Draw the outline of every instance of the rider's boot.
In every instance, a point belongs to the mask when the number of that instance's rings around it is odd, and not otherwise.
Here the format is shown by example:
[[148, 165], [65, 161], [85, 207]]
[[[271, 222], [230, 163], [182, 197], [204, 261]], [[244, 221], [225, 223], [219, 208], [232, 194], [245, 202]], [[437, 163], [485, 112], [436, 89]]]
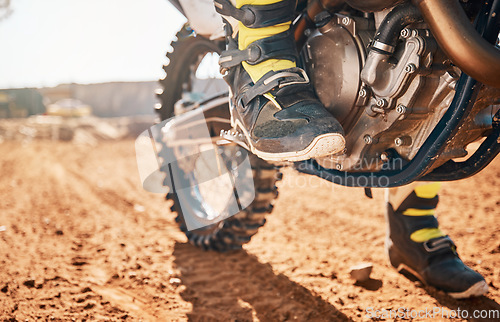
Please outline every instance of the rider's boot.
[[456, 247], [452, 240], [439, 229], [438, 222], [434, 215], [439, 199], [438, 193], [440, 188], [440, 183], [423, 183], [401, 188], [390, 189], [388, 193], [387, 213], [388, 227], [386, 246], [391, 264], [402, 273], [413, 275], [425, 284], [433, 286], [444, 291], [452, 297], [457, 299], [483, 295], [488, 292], [488, 285], [482, 276], [464, 264], [457, 254]]
[[296, 66], [297, 56], [296, 46], [290, 26], [294, 15], [296, 0], [237, 0], [234, 7], [229, 0], [214, 0], [217, 12], [232, 21], [233, 27], [226, 19], [227, 50], [222, 53], [220, 60], [221, 70], [228, 73], [225, 78], [231, 89], [231, 121], [234, 128], [243, 134], [251, 151], [263, 159], [274, 161], [297, 161], [334, 154], [343, 151], [345, 144], [342, 126], [324, 107], [316, 96], [305, 72]]

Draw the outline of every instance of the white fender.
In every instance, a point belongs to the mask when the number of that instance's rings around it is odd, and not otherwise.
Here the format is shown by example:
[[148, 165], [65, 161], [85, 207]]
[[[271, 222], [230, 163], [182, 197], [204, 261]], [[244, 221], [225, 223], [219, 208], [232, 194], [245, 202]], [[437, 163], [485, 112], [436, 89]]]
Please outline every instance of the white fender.
[[181, 5], [186, 15], [190, 25], [198, 34], [209, 37], [212, 39], [222, 37], [224, 36], [223, 24], [221, 16], [215, 11], [213, 0], [180, 0]]

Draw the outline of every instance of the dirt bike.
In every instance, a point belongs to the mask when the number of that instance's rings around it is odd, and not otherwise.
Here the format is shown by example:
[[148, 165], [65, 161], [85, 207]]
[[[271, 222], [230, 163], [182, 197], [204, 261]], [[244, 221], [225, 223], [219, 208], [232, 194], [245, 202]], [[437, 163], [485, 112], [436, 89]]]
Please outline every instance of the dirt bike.
[[[306, 0], [297, 2], [296, 17], [292, 25], [300, 57], [299, 66], [306, 70], [322, 103], [343, 125], [346, 135], [346, 149], [343, 154], [293, 163], [298, 171], [317, 176], [343, 186], [372, 188], [401, 186], [417, 180], [428, 181], [447, 181], [463, 179], [476, 174], [489, 164], [500, 151], [500, 51], [497, 47], [500, 27], [500, 1], [416, 0], [412, 1], [390, 0]], [[167, 75], [160, 82], [164, 90], [157, 93], [161, 103], [156, 107], [160, 117], [166, 119], [196, 109], [203, 111], [214, 142], [224, 137], [227, 145], [220, 145], [221, 150], [230, 151], [235, 144], [245, 146], [241, 136], [231, 131], [227, 88], [218, 69], [217, 59], [225, 46], [222, 20], [215, 12], [212, 0], [169, 0], [189, 21], [178, 33], [167, 56], [171, 63], [163, 67]], [[167, 193], [167, 199], [173, 200], [172, 210], [178, 214], [176, 220], [192, 244], [207, 249], [222, 251], [239, 248], [250, 239], [265, 222], [265, 216], [272, 211], [272, 203], [278, 194], [275, 183], [282, 178], [278, 166], [249, 155], [255, 184], [255, 200], [245, 209], [219, 223], [200, 229], [188, 231], [176, 193]], [[192, 188], [200, 216], [208, 212], [207, 197]], [[473, 143], [477, 146], [473, 154], [466, 151]]]

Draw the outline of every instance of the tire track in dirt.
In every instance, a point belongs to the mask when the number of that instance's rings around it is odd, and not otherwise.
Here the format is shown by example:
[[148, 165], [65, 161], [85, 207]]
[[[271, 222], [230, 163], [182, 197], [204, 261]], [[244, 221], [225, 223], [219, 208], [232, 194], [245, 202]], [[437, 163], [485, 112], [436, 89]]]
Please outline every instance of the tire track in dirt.
[[[348, 189], [332, 185], [317, 178], [298, 174], [288, 169], [280, 186], [280, 196], [266, 224], [241, 252], [221, 254], [204, 252], [186, 244], [186, 238], [178, 230], [163, 196], [148, 193], [141, 189], [136, 168], [133, 141], [106, 142], [95, 147], [47, 142], [33, 142], [27, 145], [8, 142], [0, 143], [0, 162], [3, 174], [0, 178], [0, 226], [6, 227], [0, 234], [0, 319], [91, 320], [222, 320], [365, 320], [365, 307], [418, 309], [443, 305], [447, 309], [500, 309], [500, 230], [498, 225], [500, 177], [500, 164], [498, 160], [476, 177], [456, 183], [445, 183], [438, 212], [442, 226], [454, 239], [465, 262], [485, 276], [490, 285], [490, 293], [485, 297], [459, 302], [432, 288], [407, 280], [388, 265], [383, 246], [385, 229], [383, 191], [374, 190], [375, 200], [366, 200], [362, 189]], [[375, 265], [370, 282], [358, 285], [348, 277], [349, 266], [362, 261], [371, 261]]]

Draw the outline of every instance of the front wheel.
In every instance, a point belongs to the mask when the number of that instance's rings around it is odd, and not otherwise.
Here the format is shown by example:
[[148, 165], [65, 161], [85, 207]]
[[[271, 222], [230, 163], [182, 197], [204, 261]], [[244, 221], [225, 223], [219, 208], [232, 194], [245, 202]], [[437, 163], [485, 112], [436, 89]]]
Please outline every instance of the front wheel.
[[[255, 156], [249, 155], [253, 175], [255, 191], [255, 198], [249, 207], [226, 219], [218, 223], [194, 230], [188, 231], [182, 210], [177, 195], [173, 193], [167, 194], [166, 199], [174, 201], [170, 210], [177, 215], [175, 219], [181, 229], [187, 237], [190, 243], [205, 250], [225, 251], [239, 249], [246, 243], [250, 241], [252, 236], [256, 234], [259, 228], [263, 226], [266, 221], [265, 216], [272, 212], [274, 199], [279, 195], [275, 183], [280, 178], [280, 174], [275, 167], [268, 164]], [[205, 197], [193, 185], [192, 194], [199, 204], [205, 204]]]
[[[166, 54], [170, 61], [164, 68], [167, 76], [159, 82], [164, 90], [157, 95], [161, 102], [157, 110], [162, 120], [181, 114], [185, 111], [182, 102], [186, 100], [190, 102], [188, 106], [196, 106], [193, 101], [202, 101], [208, 97], [220, 94], [221, 90], [227, 93], [227, 87], [218, 71], [217, 61], [222, 47], [222, 42], [209, 40], [194, 33], [186, 24], [177, 34], [177, 40], [171, 44], [173, 52]], [[255, 199], [248, 207], [234, 215], [218, 223], [199, 229], [188, 231], [178, 197], [175, 193], [167, 194], [166, 199], [172, 201], [171, 211], [177, 214], [176, 221], [181, 229], [186, 235], [190, 243], [203, 249], [208, 250], [224, 251], [238, 249], [244, 244], [249, 242], [251, 238], [266, 221], [265, 217], [272, 211], [274, 201], [278, 194], [276, 182], [281, 179], [281, 173], [272, 165], [260, 159], [253, 155], [249, 155], [250, 164], [252, 169], [255, 191]], [[197, 190], [196, 185], [191, 185], [190, 195], [196, 204], [203, 205], [208, 203], [204, 194]], [[230, 145], [228, 146], [217, 147], [228, 152], [235, 147]], [[205, 211], [204, 217], [209, 217], [209, 211]], [[226, 130], [230, 129], [228, 121]]]

